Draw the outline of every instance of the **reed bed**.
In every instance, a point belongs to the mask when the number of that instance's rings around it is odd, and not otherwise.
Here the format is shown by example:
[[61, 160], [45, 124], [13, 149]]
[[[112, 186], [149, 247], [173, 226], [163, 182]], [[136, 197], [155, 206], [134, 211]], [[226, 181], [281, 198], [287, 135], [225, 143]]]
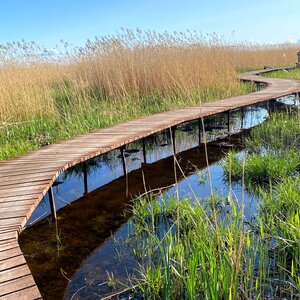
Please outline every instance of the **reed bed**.
[[0, 159], [5, 159], [78, 134], [140, 116], [201, 103], [248, 92], [253, 90], [253, 86], [240, 84], [236, 78], [237, 71], [251, 68], [260, 68], [266, 65], [277, 67], [294, 64], [297, 50], [295, 46], [287, 44], [269, 46], [251, 45], [243, 43], [230, 44], [213, 36], [204, 36], [195, 32], [161, 33], [150, 31], [124, 30], [114, 36], [101, 37], [88, 42], [82, 47], [73, 47], [62, 41], [60, 53], [47, 50], [32, 42], [12, 43], [0, 46], [0, 132], [2, 147]]

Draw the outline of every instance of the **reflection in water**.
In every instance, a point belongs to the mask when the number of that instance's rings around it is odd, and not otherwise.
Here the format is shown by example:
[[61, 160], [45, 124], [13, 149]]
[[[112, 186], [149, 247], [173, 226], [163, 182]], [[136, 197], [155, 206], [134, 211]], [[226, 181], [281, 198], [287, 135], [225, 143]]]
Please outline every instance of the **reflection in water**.
[[[107, 153], [92, 159], [86, 162], [88, 170], [88, 192], [92, 191], [124, 175], [119, 148]], [[84, 183], [83, 164], [80, 164], [67, 170], [58, 177], [53, 189], [57, 210], [84, 196]], [[241, 129], [248, 129], [263, 122], [267, 118], [268, 114], [267, 105], [245, 107], [242, 111], [241, 109], [235, 110], [230, 113], [230, 134], [238, 133]], [[172, 155], [173, 151], [169, 129], [152, 135], [146, 138], [146, 159], [147, 163], [152, 163]], [[190, 149], [199, 145], [198, 120], [177, 126], [176, 133], [176, 149], [177, 153]], [[205, 125], [206, 139], [208, 142], [228, 136], [227, 113], [223, 113], [205, 118]], [[143, 156], [142, 141], [140, 140], [127, 145], [125, 151], [127, 173], [140, 168], [143, 162]], [[36, 221], [50, 215], [49, 197], [47, 193], [32, 215], [27, 224], [30, 225]], [[204, 132], [201, 132], [202, 137]]]
[[[25, 231], [19, 239], [23, 251], [30, 256], [27, 260], [45, 299], [64, 298], [69, 299], [75, 294], [75, 299], [97, 299], [102, 295], [111, 291], [107, 284], [107, 272], [112, 273], [119, 281], [124, 281], [137, 265], [131, 250], [125, 247], [123, 241], [128, 231], [130, 212], [125, 207], [133, 196], [143, 193], [145, 189], [149, 190], [174, 184], [173, 151], [170, 129], [150, 136], [145, 139], [146, 158], [147, 164], [143, 164], [143, 142], [140, 140], [127, 145], [124, 151], [128, 175], [130, 196], [126, 197], [122, 163], [119, 148], [110, 152], [90, 160], [85, 165], [88, 171], [88, 194], [84, 196], [83, 164], [68, 170], [59, 176], [54, 191], [57, 209], [63, 208], [59, 211], [60, 245], [56, 242], [54, 228], [45, 219]], [[248, 129], [263, 122], [268, 116], [270, 112], [279, 109], [287, 109], [287, 105], [299, 104], [299, 99], [289, 96], [267, 104], [246, 107], [231, 112], [228, 120], [228, 114], [224, 113], [205, 118], [206, 141], [211, 141], [208, 145], [209, 161], [213, 188], [221, 197], [233, 192], [237, 199], [241, 199], [241, 185], [229, 187], [223, 180], [223, 168], [216, 162], [223, 157], [225, 151], [233, 146], [241, 150], [240, 140]], [[197, 197], [202, 198], [210, 195], [210, 188], [207, 180], [199, 180], [199, 170], [202, 170], [200, 176], [206, 179], [206, 163], [203, 145], [198, 149], [199, 141], [198, 120], [177, 126], [175, 135], [176, 149], [181, 167], [185, 172], [186, 180], [178, 173], [179, 183], [166, 191], [167, 197], [171, 197], [177, 188], [181, 197], [191, 197], [190, 185]], [[257, 198], [245, 192], [245, 210], [247, 221], [251, 222], [257, 208]], [[28, 225], [37, 219], [50, 215], [48, 196], [46, 195], [29, 220]], [[228, 129], [232, 135], [227, 139]], [[242, 130], [241, 135], [234, 134]], [[212, 141], [224, 138], [218, 142]], [[55, 255], [60, 250], [60, 256]], [[199, 138], [203, 141], [203, 135]]]

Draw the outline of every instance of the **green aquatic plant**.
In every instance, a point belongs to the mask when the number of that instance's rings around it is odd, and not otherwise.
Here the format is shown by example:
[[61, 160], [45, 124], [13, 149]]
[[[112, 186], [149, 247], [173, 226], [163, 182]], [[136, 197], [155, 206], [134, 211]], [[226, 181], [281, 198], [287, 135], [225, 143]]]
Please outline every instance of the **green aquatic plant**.
[[287, 177], [292, 176], [296, 172], [298, 168], [300, 163], [298, 153], [294, 151], [289, 151], [281, 155], [268, 152], [261, 154], [248, 155], [245, 165], [245, 180], [248, 187], [254, 186], [265, 185], [269, 185], [269, 182], [280, 182]]
[[[289, 203], [293, 209], [289, 209], [294, 217], [282, 218], [280, 222], [274, 220], [279, 216], [277, 211], [283, 203], [280, 193], [285, 189], [278, 185], [278, 190], [263, 190], [261, 208], [261, 213], [250, 227], [244, 222], [243, 207], [239, 209], [232, 201], [226, 214], [215, 209], [207, 209], [203, 205], [204, 201], [194, 201], [190, 199], [170, 199], [171, 206], [168, 199], [163, 198], [152, 203], [145, 199], [139, 199], [134, 207], [130, 233], [127, 242], [127, 246], [134, 250], [135, 256], [139, 264], [136, 274], [132, 280], [135, 292], [144, 299], [259, 299], [267, 297], [283, 297], [293, 300], [299, 287], [299, 230], [295, 231], [298, 225], [299, 205], [298, 198]], [[271, 194], [279, 204], [274, 207], [269, 205]], [[288, 248], [286, 243], [292, 243], [293, 252]], [[282, 186], [291, 185], [293, 181], [284, 182]], [[285, 229], [295, 233], [290, 235]], [[299, 185], [299, 178], [294, 186]], [[293, 201], [297, 202], [297, 206], [293, 205]], [[291, 214], [286, 212], [286, 216]]]
[[[215, 210], [204, 211], [204, 207], [198, 202], [193, 205], [191, 199], [183, 199], [179, 201], [171, 198], [172, 206], [164, 198], [155, 205], [144, 200], [138, 201], [137, 207], [133, 213], [131, 242], [134, 246], [135, 251], [141, 250], [144, 255], [137, 256], [140, 264], [135, 282], [144, 298], [149, 299], [195, 299], [199, 298], [208, 299], [237, 299], [241, 282], [241, 273], [245, 272], [246, 264], [243, 257], [244, 250], [252, 247], [250, 232], [243, 232], [243, 224], [242, 211], [238, 211], [233, 202], [230, 218], [219, 219], [219, 212]], [[154, 205], [160, 209], [153, 209]]]
[[300, 165], [300, 124], [298, 115], [293, 115], [275, 114], [265, 123], [253, 129], [250, 136], [246, 139], [245, 146], [247, 150], [243, 174], [243, 163], [241, 157], [233, 151], [230, 151], [222, 162], [225, 180], [229, 182], [237, 182], [241, 180], [244, 175], [245, 185], [249, 191], [255, 191], [261, 186], [268, 187], [270, 183], [279, 183], [288, 177], [292, 177], [298, 173]]
[[288, 114], [281, 113], [277, 113], [272, 115], [269, 120], [262, 125], [257, 127], [252, 130], [251, 135], [247, 138], [246, 143], [246, 147], [249, 152], [259, 153], [269, 151], [267, 152], [283, 153], [287, 150], [295, 150], [299, 149], [300, 145], [300, 120], [298, 114], [292, 116]]
[[[251, 149], [243, 154], [230, 151], [222, 163], [226, 180], [230, 182], [239, 181], [250, 190], [255, 190], [257, 196], [260, 200], [259, 211], [251, 223], [245, 221], [243, 201], [238, 207], [230, 195], [221, 199], [216, 193], [205, 199], [180, 199], [176, 198], [156, 200], [152, 198], [138, 200], [134, 203], [130, 234], [126, 245], [133, 250], [139, 265], [134, 283], [138, 287], [135, 292], [144, 299], [254, 299], [275, 298], [295, 299], [299, 296], [300, 284], [300, 222], [300, 197], [299, 152], [296, 146], [298, 142], [298, 116], [286, 117], [280, 115], [254, 130], [254, 134], [246, 141]], [[282, 127], [277, 124], [279, 120], [288, 120]], [[293, 137], [293, 142], [288, 140]]]
[[229, 151], [226, 156], [222, 161], [221, 163], [223, 168], [225, 171], [224, 175], [226, 176], [226, 179], [228, 182], [233, 181], [237, 181], [241, 179], [243, 170], [241, 160], [238, 156], [237, 152], [233, 151]]

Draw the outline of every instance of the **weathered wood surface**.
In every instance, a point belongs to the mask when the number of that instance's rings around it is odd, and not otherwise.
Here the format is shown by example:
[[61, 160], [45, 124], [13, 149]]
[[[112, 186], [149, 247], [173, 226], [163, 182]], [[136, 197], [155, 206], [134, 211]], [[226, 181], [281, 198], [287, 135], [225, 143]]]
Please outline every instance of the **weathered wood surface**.
[[263, 71], [247, 72], [240, 76], [240, 80], [259, 82], [268, 84], [267, 88], [255, 93], [220, 100], [193, 107], [185, 108], [141, 118], [79, 136], [72, 139], [48, 146], [13, 159], [1, 162], [0, 167], [0, 299], [40, 299], [41, 296], [18, 244], [18, 236], [33, 211], [60, 173], [72, 166], [94, 157], [165, 129], [187, 121], [254, 104], [279, 97], [295, 93], [300, 91], [300, 81], [264, 78], [256, 75]]

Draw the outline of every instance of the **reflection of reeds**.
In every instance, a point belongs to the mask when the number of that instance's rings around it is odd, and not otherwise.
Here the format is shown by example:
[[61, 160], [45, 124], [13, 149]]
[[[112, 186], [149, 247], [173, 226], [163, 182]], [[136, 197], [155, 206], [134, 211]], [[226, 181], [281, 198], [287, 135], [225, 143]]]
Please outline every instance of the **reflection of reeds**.
[[94, 170], [100, 167], [100, 163], [96, 160], [95, 159], [91, 159], [76, 165], [64, 171], [63, 179], [65, 180], [68, 176], [75, 175], [79, 177], [83, 176], [83, 173], [86, 172], [89, 174]]

